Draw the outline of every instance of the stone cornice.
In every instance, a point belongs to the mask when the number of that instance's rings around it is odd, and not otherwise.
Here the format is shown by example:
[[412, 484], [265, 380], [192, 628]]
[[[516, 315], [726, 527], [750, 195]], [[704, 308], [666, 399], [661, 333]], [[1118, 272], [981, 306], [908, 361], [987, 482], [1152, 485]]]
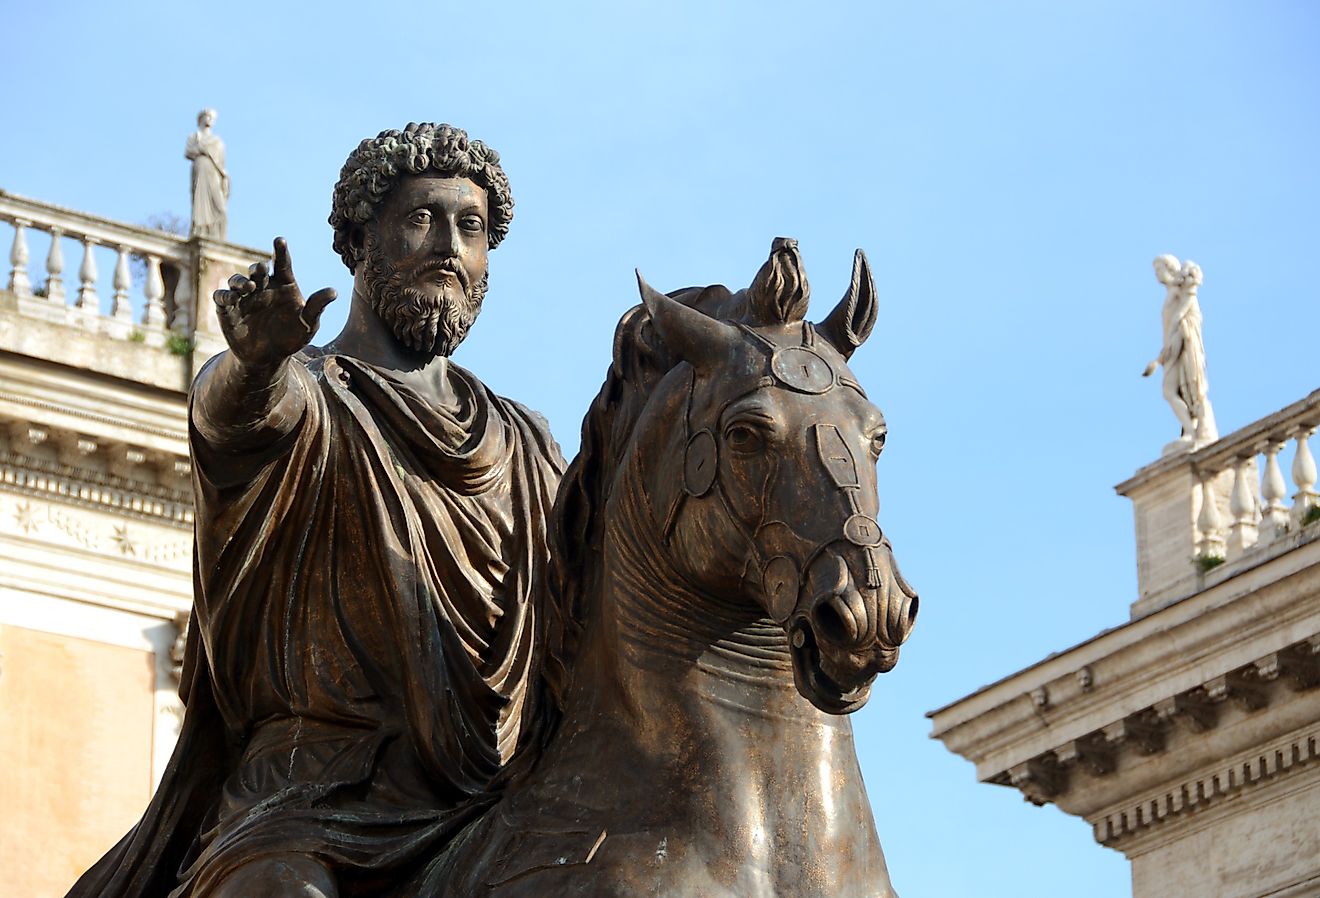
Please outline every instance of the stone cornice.
[[181, 400], [163, 400], [158, 396], [111, 389], [109, 401], [93, 386], [75, 392], [59, 377], [24, 367], [0, 391], [0, 487], [11, 491], [180, 527], [192, 525], [191, 467], [187, 452], [186, 407]]
[[[48, 401], [10, 394], [5, 391], [0, 391], [0, 398], [6, 402], [32, 409], [36, 412], [72, 417], [92, 423], [120, 427], [125, 425], [124, 419], [87, 410], [79, 409]], [[185, 443], [187, 438], [186, 428], [182, 427], [171, 429], [135, 422], [131, 426], [136, 431], [146, 434]], [[4, 416], [0, 416], [0, 421], [4, 421]]]
[[1092, 822], [1096, 842], [1131, 852], [1150, 847], [1135, 844], [1140, 836], [1150, 836], [1158, 826], [1181, 816], [1202, 812], [1244, 792], [1279, 782], [1290, 774], [1301, 772], [1303, 768], [1315, 768], [1320, 760], [1320, 725], [1314, 724], [1265, 745], [1216, 764], [1199, 769], [1179, 782], [1156, 789], [1102, 811]]
[[191, 528], [193, 521], [192, 493], [185, 490], [134, 481], [65, 464], [23, 456], [0, 450], [0, 487], [24, 494], [54, 499], [80, 506], [108, 510], [123, 516], [165, 524], [185, 529]]
[[1229, 575], [1197, 595], [1103, 634], [932, 713], [934, 737], [976, 764], [980, 780], [1017, 787], [1034, 803], [1054, 802], [1067, 812], [1092, 818], [1117, 800], [1139, 802], [1141, 794], [1171, 790], [1178, 775], [1320, 719], [1320, 690], [1308, 691], [1320, 681], [1320, 539], [1310, 532], [1302, 542]]
[[1261, 741], [1320, 721], [1320, 633], [1189, 689], [1176, 692], [1137, 711], [1109, 720], [1113, 715], [1094, 715], [1086, 724], [1095, 728], [1078, 738], [1061, 741], [1053, 748], [1035, 753], [984, 779], [995, 784], [1015, 786], [1034, 804], [1055, 803], [1068, 812], [1092, 818], [1112, 803], [1139, 802], [1138, 794], [1173, 790], [1175, 781], [1206, 765], [1218, 765], [1221, 759], [1246, 752]]

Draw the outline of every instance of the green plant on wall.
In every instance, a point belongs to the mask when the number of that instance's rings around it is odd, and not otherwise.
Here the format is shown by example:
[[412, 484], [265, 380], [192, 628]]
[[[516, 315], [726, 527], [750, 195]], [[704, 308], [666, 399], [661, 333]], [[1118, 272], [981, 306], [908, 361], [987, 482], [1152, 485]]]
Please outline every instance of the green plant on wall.
[[1313, 505], [1308, 508], [1301, 518], [1300, 522], [1303, 527], [1308, 526], [1320, 520], [1320, 505]]
[[1196, 562], [1197, 566], [1201, 573], [1205, 573], [1223, 564], [1226, 559], [1222, 556], [1214, 555], [1198, 556]]
[[193, 339], [182, 334], [175, 333], [171, 333], [167, 338], [165, 346], [169, 352], [177, 356], [187, 356], [192, 354], [195, 348], [195, 344]]

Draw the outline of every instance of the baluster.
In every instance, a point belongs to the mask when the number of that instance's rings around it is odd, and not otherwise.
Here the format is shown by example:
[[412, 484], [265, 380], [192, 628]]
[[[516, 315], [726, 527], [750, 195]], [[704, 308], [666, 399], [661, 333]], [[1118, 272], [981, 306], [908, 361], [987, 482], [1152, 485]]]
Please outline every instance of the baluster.
[[29, 253], [26, 240], [25, 230], [31, 223], [21, 219], [14, 219], [15, 231], [10, 255], [11, 269], [8, 285], [9, 291], [20, 297], [32, 297], [30, 281], [27, 270], [27, 264], [29, 260]]
[[165, 316], [163, 303], [164, 287], [160, 266], [161, 262], [160, 258], [154, 255], [147, 255], [147, 277], [144, 291], [146, 302], [142, 323], [147, 328], [158, 331], [163, 330]]
[[1227, 545], [1228, 557], [1236, 557], [1256, 543], [1258, 538], [1258, 532], [1256, 523], [1257, 501], [1252, 489], [1253, 481], [1251, 474], [1252, 455], [1238, 457], [1234, 464], [1234, 478], [1229, 507], [1232, 519]]
[[51, 304], [65, 305], [66, 296], [63, 281], [61, 276], [64, 268], [64, 262], [61, 243], [63, 233], [60, 228], [51, 228], [51, 245], [46, 260], [46, 267], [48, 276], [47, 285], [47, 297]]
[[1286, 444], [1286, 441], [1271, 440], [1262, 448], [1267, 460], [1261, 487], [1261, 494], [1263, 502], [1262, 517], [1259, 534], [1262, 542], [1272, 541], [1287, 530], [1289, 522], [1288, 510], [1283, 500], [1286, 495], [1286, 484], [1277, 457]]
[[80, 285], [77, 298], [75, 302], [75, 307], [85, 319], [92, 319], [99, 315], [99, 300], [96, 290], [96, 281], [98, 274], [94, 254], [95, 243], [91, 238], [84, 236], [83, 241], [83, 256], [79, 271]]
[[176, 293], [176, 300], [171, 321], [167, 325], [172, 331], [186, 336], [193, 334], [195, 329], [192, 324], [190, 312], [185, 303], [178, 301], [179, 297]]
[[117, 258], [113, 278], [113, 294], [111, 312], [110, 332], [116, 337], [125, 338], [132, 332], [132, 312], [128, 292], [131, 286], [128, 248], [120, 244], [117, 248]]
[[1203, 475], [1200, 483], [1201, 507], [1197, 520], [1197, 525], [1200, 535], [1196, 545], [1197, 557], [1201, 559], [1224, 559], [1223, 521], [1217, 505], [1213, 484], [1215, 477], [1211, 475]]
[[1308, 443], [1309, 438], [1317, 429], [1315, 425], [1303, 425], [1295, 433], [1297, 448], [1291, 470], [1293, 482], [1297, 489], [1293, 497], [1294, 501], [1292, 512], [1293, 521], [1300, 524], [1307, 516], [1310, 509], [1320, 505], [1320, 496], [1315, 489], [1317, 478], [1317, 468]]

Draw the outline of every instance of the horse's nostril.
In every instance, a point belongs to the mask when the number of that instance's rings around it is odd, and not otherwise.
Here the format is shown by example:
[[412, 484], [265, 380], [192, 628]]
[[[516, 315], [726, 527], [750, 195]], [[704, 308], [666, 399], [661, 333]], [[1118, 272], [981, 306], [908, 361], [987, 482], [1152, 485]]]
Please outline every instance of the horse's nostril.
[[850, 625], [850, 615], [839, 607], [837, 597], [831, 596], [816, 603], [812, 613], [813, 624], [818, 635], [826, 641], [836, 644], [847, 644], [853, 640], [853, 629]]
[[912, 595], [908, 606], [906, 618], [906, 628], [905, 632], [910, 632], [915, 623], [918, 612], [919, 604], [919, 599], [917, 595]]

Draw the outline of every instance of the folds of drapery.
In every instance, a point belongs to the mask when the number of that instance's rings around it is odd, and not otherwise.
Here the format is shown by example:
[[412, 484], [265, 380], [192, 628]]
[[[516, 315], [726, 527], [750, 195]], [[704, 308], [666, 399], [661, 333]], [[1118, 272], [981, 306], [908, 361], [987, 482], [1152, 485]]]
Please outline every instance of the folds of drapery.
[[487, 786], [523, 745], [537, 738], [536, 612], [547, 559], [546, 525], [563, 462], [542, 418], [489, 392], [473, 375], [451, 365], [452, 405], [436, 408], [385, 372], [345, 357], [325, 354], [291, 364], [290, 387], [305, 392], [305, 410], [295, 428], [276, 443], [239, 452], [211, 444], [192, 428], [197, 505], [195, 613], [184, 677], [191, 685], [182, 736], [162, 785], [141, 823], [77, 885], [71, 895], [161, 895], [201, 890], [243, 859], [312, 845], [348, 877], [374, 882], [433, 855], [489, 798]]

